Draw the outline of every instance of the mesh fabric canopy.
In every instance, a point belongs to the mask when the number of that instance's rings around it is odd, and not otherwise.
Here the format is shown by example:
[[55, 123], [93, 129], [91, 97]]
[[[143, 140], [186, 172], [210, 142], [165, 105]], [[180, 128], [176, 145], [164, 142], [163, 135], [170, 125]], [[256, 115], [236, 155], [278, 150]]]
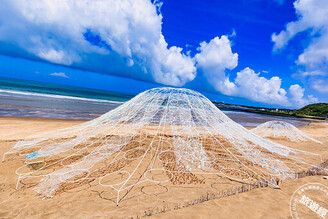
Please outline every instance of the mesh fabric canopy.
[[223, 113], [210, 101], [200, 93], [188, 89], [168, 88], [155, 88], [144, 92], [122, 105], [98, 118], [77, 126], [41, 136], [32, 137], [28, 140], [19, 142], [6, 155], [21, 155], [26, 163], [15, 172], [19, 175], [17, 186], [26, 179], [36, 179], [34, 190], [39, 194], [46, 197], [50, 197], [73, 188], [92, 182], [115, 191], [117, 205], [127, 193], [144, 183], [169, 184], [175, 186], [186, 184], [193, 186], [201, 185], [205, 188], [210, 180], [209, 176], [219, 176], [215, 182], [225, 179], [246, 183], [257, 182], [264, 182], [276, 187], [276, 178], [282, 179], [294, 177], [295, 172], [305, 170], [312, 167], [321, 162], [321, 156], [289, 148], [264, 139], [252, 133], [230, 119]]
[[286, 122], [280, 121], [269, 121], [262, 124], [251, 130], [251, 132], [258, 135], [263, 137], [276, 138], [285, 138], [289, 140], [298, 142], [302, 141], [306, 141], [310, 140], [322, 144], [322, 142], [316, 140], [308, 136], [291, 124]]

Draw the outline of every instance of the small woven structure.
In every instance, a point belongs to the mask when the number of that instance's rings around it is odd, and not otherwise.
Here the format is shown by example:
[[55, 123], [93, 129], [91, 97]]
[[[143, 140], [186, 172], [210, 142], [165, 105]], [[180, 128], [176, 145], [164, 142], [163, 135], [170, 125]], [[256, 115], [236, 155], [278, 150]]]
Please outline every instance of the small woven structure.
[[98, 118], [77, 126], [52, 133], [32, 137], [28, 140], [18, 142], [5, 156], [20, 157], [25, 164], [16, 171], [18, 176], [17, 187], [27, 180], [34, 183], [34, 189], [40, 196], [51, 197], [77, 187], [92, 183], [116, 191], [116, 204], [129, 195], [130, 191], [145, 183], [175, 186], [186, 184], [192, 186], [212, 189], [210, 182], [218, 184], [224, 180], [228, 180], [232, 182], [253, 183], [260, 182], [277, 187], [277, 179], [294, 178], [297, 171], [303, 171], [314, 167], [323, 161], [319, 155], [289, 148], [264, 139], [252, 133], [226, 116], [210, 101], [200, 93], [188, 89], [168, 88], [155, 88], [144, 92], [122, 105]]
[[321, 144], [323, 143], [310, 137], [291, 124], [283, 121], [269, 121], [262, 124], [251, 130], [251, 132], [262, 137], [270, 138], [274, 138], [287, 139], [291, 141], [299, 142], [304, 141], [313, 141]]

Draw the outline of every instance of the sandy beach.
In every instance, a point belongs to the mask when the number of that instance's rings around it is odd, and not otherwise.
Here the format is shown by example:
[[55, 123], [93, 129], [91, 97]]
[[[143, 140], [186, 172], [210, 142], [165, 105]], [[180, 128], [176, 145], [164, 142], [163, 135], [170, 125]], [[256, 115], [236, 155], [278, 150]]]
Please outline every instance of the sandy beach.
[[[202, 188], [191, 190], [186, 187], [167, 187], [156, 184], [146, 184], [137, 188], [135, 192], [117, 207], [112, 199], [112, 191], [101, 190], [97, 185], [89, 184], [80, 186], [63, 192], [50, 199], [43, 199], [36, 195], [27, 182], [17, 190], [15, 189], [17, 181], [16, 169], [22, 166], [22, 160], [11, 158], [0, 164], [0, 218], [82, 218], [99, 218], [103, 217], [116, 218], [140, 217], [149, 211], [152, 216], [166, 218], [291, 218], [289, 207], [290, 198], [298, 187], [310, 182], [317, 182], [328, 186], [328, 180], [323, 179], [323, 176], [311, 176], [295, 180], [288, 180], [280, 182], [280, 190], [269, 187], [255, 189], [251, 191], [227, 197], [219, 198], [188, 206], [181, 206], [187, 201], [203, 196]], [[28, 136], [73, 126], [85, 122], [77, 120], [1, 117], [0, 122], [0, 158], [18, 141], [22, 140]], [[294, 148], [321, 154], [324, 161], [328, 159], [328, 122], [315, 122], [299, 128], [305, 133], [311, 137], [323, 142], [323, 144], [309, 142], [297, 143], [278, 139], [278, 143]], [[224, 188], [217, 185], [212, 186], [214, 190]], [[175, 204], [180, 205], [180, 209], [173, 209]], [[166, 208], [165, 212], [160, 212], [159, 208]]]
[[135, 219], [148, 217], [155, 218], [299, 219], [328, 218], [328, 0], [281, 0], [185, 1], [145, 0], [0, 0], [0, 219], [115, 218]]

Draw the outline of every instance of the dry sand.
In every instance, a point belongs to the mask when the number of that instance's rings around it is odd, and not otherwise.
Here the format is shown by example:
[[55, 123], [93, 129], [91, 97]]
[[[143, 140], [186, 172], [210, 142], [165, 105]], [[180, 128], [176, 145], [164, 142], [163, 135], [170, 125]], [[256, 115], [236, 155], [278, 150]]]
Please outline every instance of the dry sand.
[[[61, 218], [65, 217], [74, 218], [95, 218], [99, 217], [118, 218], [141, 216], [145, 210], [157, 211], [157, 209], [173, 203], [182, 204], [187, 200], [205, 195], [199, 189], [195, 191], [186, 187], [169, 188], [174, 191], [166, 192], [167, 187], [154, 184], [146, 184], [136, 189], [133, 196], [125, 201], [118, 207], [113, 203], [111, 191], [100, 190], [96, 185], [85, 185], [60, 194], [51, 199], [44, 200], [36, 195], [31, 188], [15, 189], [17, 180], [16, 169], [22, 165], [22, 161], [13, 159], [0, 164], [0, 218]], [[256, 189], [245, 193], [213, 200], [176, 210], [171, 209], [153, 216], [167, 218], [291, 218], [289, 207], [290, 198], [295, 190], [300, 186], [310, 182], [317, 182], [328, 185], [328, 181], [321, 176], [313, 176], [295, 180], [282, 182], [280, 190], [269, 187]], [[68, 127], [85, 121], [26, 118], [9, 118], [1, 117], [0, 122], [0, 158], [16, 141], [21, 140], [30, 135]], [[299, 128], [308, 135], [323, 142], [323, 145], [312, 142], [296, 143], [283, 140], [276, 141], [290, 147], [322, 154], [324, 160], [328, 160], [328, 122], [311, 123], [311, 125]]]

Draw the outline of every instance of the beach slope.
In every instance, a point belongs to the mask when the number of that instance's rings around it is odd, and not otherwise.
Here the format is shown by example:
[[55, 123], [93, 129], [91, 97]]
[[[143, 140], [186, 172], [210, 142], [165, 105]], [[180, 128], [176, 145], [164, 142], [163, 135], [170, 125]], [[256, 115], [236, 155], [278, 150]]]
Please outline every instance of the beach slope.
[[[159, 197], [156, 190], [161, 190], [161, 187], [147, 187], [145, 191], [148, 195], [141, 195], [140, 198], [129, 199], [121, 205], [117, 207], [112, 200], [108, 199], [107, 195], [87, 186], [83, 186], [60, 194], [51, 199], [43, 199], [35, 194], [32, 188], [26, 187], [16, 190], [17, 176], [15, 173], [16, 169], [22, 165], [21, 160], [9, 159], [0, 164], [0, 218], [90, 218], [104, 217], [115, 218], [139, 217], [143, 215], [145, 211], [150, 210], [156, 211], [156, 208], [160, 208], [166, 204], [163, 200], [162, 205], [158, 205]], [[280, 189], [274, 189], [270, 187], [255, 189], [251, 191], [227, 197], [212, 200], [175, 210], [169, 209], [162, 213], [153, 216], [165, 218], [197, 218], [201, 217], [206, 218], [291, 218], [289, 210], [289, 204], [291, 196], [298, 187], [309, 182], [317, 182], [328, 185], [328, 181], [321, 176], [313, 176], [291, 181], [283, 181], [280, 185]], [[0, 154], [1, 158], [16, 142], [25, 138], [30, 135], [56, 130], [62, 128], [66, 128], [83, 122], [85, 121], [71, 120], [45, 119], [0, 117]], [[323, 144], [319, 144], [312, 142], [295, 143], [283, 140], [276, 141], [287, 146], [321, 154], [324, 160], [328, 160], [328, 123], [322, 122], [314, 123], [300, 128], [303, 132], [312, 137], [323, 142]], [[174, 200], [174, 197], [166, 197], [172, 199], [178, 203], [183, 203], [184, 200]], [[144, 202], [143, 198], [148, 200]]]

